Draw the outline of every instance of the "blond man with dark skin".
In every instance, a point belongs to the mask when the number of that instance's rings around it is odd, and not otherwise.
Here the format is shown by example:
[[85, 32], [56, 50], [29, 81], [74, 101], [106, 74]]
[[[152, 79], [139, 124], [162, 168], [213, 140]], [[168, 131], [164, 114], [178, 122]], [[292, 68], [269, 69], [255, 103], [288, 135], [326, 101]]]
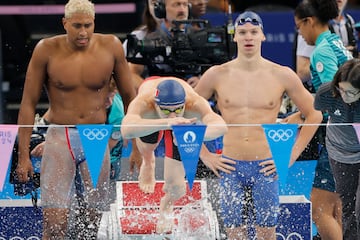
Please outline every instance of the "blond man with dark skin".
[[[135, 95], [135, 89], [131, 80], [128, 64], [125, 58], [120, 40], [115, 36], [94, 33], [95, 15], [94, 5], [89, 0], [70, 0], [65, 7], [65, 15], [62, 21], [66, 34], [55, 36], [41, 40], [36, 46], [28, 66], [21, 105], [18, 118], [18, 125], [33, 125], [36, 105], [39, 100], [43, 86], [46, 88], [50, 104], [47, 119], [51, 124], [62, 125], [89, 124], [103, 124], [106, 120], [106, 100], [109, 94], [109, 83], [112, 76], [113, 76], [126, 108]], [[99, 209], [106, 208], [106, 191], [108, 184], [110, 166], [108, 149], [103, 160], [103, 165], [96, 188], [93, 189], [85, 159], [78, 159], [75, 150], [82, 147], [72, 145], [72, 141], [80, 136], [75, 128], [54, 126], [49, 126], [44, 152], [41, 170], [41, 187], [44, 225], [43, 230], [43, 239], [65, 239], [68, 225], [69, 208], [74, 189], [75, 164], [80, 170], [85, 188], [85, 199], [90, 209]], [[34, 172], [29, 157], [29, 144], [32, 127], [19, 127], [19, 161], [17, 169], [17, 173], [21, 181], [26, 182]], [[79, 237], [91, 238], [91, 235]], [[104, 200], [97, 202], [99, 198]], [[80, 156], [83, 151], [79, 151]]]
[[[242, 198], [247, 192], [247, 188], [240, 187], [251, 182], [251, 192], [256, 214], [256, 219], [254, 223], [256, 230], [256, 239], [263, 240], [276, 239], [275, 229], [277, 224], [278, 186], [276, 175], [276, 170], [269, 146], [261, 124], [276, 123], [284, 93], [288, 94], [306, 118], [305, 123], [318, 124], [322, 119], [321, 113], [313, 108], [313, 97], [303, 86], [300, 79], [290, 68], [281, 66], [266, 59], [261, 56], [261, 44], [265, 39], [262, 20], [256, 13], [246, 12], [238, 16], [235, 22], [236, 30], [234, 38], [238, 49], [236, 58], [224, 64], [212, 67], [204, 73], [195, 89], [200, 95], [208, 99], [215, 94], [220, 112], [227, 124], [236, 124], [240, 126], [229, 126], [229, 130], [224, 136], [224, 142], [223, 155], [213, 155], [206, 157], [202, 156], [203, 161], [221, 171], [220, 195], [221, 201], [221, 212], [229, 240], [248, 240], [246, 225], [241, 217], [245, 214], [241, 210]], [[303, 126], [300, 131], [292, 151], [290, 162], [290, 167], [301, 153], [311, 139], [318, 126]], [[236, 167], [236, 171], [229, 174], [218, 168], [218, 164], [230, 159], [236, 162], [231, 167]], [[226, 170], [231, 170], [230, 166]]]

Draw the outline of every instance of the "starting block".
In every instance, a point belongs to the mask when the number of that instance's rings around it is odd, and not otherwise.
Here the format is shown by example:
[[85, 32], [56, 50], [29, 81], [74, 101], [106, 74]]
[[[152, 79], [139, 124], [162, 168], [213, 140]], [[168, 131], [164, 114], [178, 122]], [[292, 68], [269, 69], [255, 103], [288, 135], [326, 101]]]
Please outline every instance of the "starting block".
[[[162, 190], [164, 181], [157, 181], [155, 187], [154, 193], [150, 194], [143, 193], [139, 188], [138, 181], [133, 181], [129, 182], [117, 182], [117, 214], [119, 226], [119, 234], [125, 239], [136, 239], [142, 236], [148, 239], [157, 239], [156, 236], [160, 236], [155, 233], [159, 212], [160, 201], [164, 194]], [[179, 239], [180, 233], [183, 237], [187, 233], [191, 234], [200, 229], [209, 234], [209, 238], [201, 238], [204, 239], [215, 239], [219, 238], [219, 228], [216, 214], [213, 210], [207, 198], [207, 186], [205, 181], [194, 181], [192, 192], [187, 185], [187, 194], [175, 202], [173, 219], [174, 223], [173, 231], [168, 234], [162, 234], [160, 239], [168, 238], [166, 239]]]

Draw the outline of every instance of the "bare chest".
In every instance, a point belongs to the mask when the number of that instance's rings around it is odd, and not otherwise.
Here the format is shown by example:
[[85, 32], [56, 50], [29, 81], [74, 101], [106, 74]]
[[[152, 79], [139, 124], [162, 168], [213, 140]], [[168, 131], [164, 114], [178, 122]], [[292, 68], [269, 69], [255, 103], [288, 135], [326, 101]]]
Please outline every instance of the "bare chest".
[[219, 84], [217, 93], [218, 95], [218, 103], [223, 109], [242, 108], [259, 109], [270, 110], [276, 108], [278, 108], [282, 98], [283, 92], [283, 88], [278, 81], [270, 76], [262, 75], [249, 76], [233, 75], [232, 77], [225, 80], [223, 84]]
[[70, 90], [80, 86], [92, 89], [98, 89], [103, 87], [109, 80], [114, 68], [114, 60], [111, 55], [103, 53], [94, 53], [96, 52], [85, 53], [79, 52], [81, 53], [63, 53], [50, 56], [47, 69], [48, 77], [48, 84], [57, 88], [61, 88], [65, 90]]

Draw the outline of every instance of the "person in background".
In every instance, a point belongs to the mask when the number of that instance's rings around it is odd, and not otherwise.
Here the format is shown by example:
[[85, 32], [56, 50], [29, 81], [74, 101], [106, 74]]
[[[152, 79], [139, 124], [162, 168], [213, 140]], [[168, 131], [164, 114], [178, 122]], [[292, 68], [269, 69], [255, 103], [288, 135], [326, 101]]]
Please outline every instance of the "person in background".
[[[159, 0], [155, 1], [149, 1], [149, 10], [152, 6], [154, 13], [155, 17], [160, 20], [158, 23], [157, 27], [154, 31], [147, 33], [143, 40], [149, 40], [151, 41], [156, 40], [162, 44], [166, 46], [172, 46], [173, 42], [174, 32], [175, 26], [172, 21], [177, 21], [188, 20], [190, 7], [188, 0]], [[195, 74], [184, 74], [177, 71], [178, 70], [166, 63], [157, 63], [154, 59], [150, 59], [152, 60], [143, 64], [137, 64], [135, 72], [139, 75], [143, 77], [154, 76], [176, 76], [180, 77], [192, 86], [195, 87], [199, 79], [199, 77]], [[180, 24], [179, 28], [187, 33], [192, 30], [191, 24]], [[130, 63], [132, 61], [129, 59]]]
[[[83, 214], [82, 221], [73, 224], [82, 231], [78, 233], [78, 239], [91, 239], [96, 237], [102, 211], [109, 209], [109, 199], [108, 194], [110, 174], [110, 158], [108, 148], [104, 156], [103, 163], [97, 184], [94, 189], [90, 175], [82, 147], [78, 130], [72, 126], [79, 124], [104, 124], [106, 120], [106, 103], [109, 92], [109, 83], [113, 76], [124, 103], [125, 112], [129, 103], [136, 95], [129, 69], [120, 40], [115, 35], [94, 33], [95, 17], [95, 9], [94, 4], [87, 0], [69, 0], [65, 6], [65, 12], [62, 22], [66, 33], [43, 39], [36, 45], [28, 65], [21, 104], [18, 117], [18, 125], [29, 126], [34, 124], [35, 109], [44, 86], [49, 99], [50, 106], [47, 120], [51, 123], [47, 132], [41, 168], [41, 201], [43, 216], [43, 239], [65, 239], [68, 235], [70, 208], [74, 198], [76, 170], [79, 169], [84, 187], [83, 204], [79, 205]], [[17, 173], [20, 181], [25, 182], [33, 175], [33, 168], [29, 156], [29, 144], [32, 127], [21, 127], [18, 133], [19, 145]]]
[[226, 0], [208, 0], [208, 12], [220, 12], [224, 13], [228, 12], [229, 5], [231, 5], [232, 9], [235, 10], [234, 3], [233, 5], [232, 1]]
[[[355, 22], [351, 15], [344, 12], [347, 4], [347, 0], [338, 0], [337, 3], [339, 9], [339, 13], [337, 17], [329, 21], [329, 27], [330, 31], [337, 34], [341, 39], [344, 45], [350, 51], [351, 51], [354, 57], [357, 57], [358, 53], [357, 44], [357, 31], [355, 28]], [[310, 71], [310, 57], [313, 50], [315, 46], [311, 45], [308, 45], [300, 34], [297, 34], [296, 59], [296, 71], [297, 73], [304, 83], [306, 83], [311, 80]], [[309, 84], [311, 85], [311, 81]]]
[[208, 1], [209, 0], [189, 0], [189, 2], [191, 5], [191, 12], [190, 16], [195, 19], [199, 19], [202, 16], [206, 14], [207, 7]]
[[165, 140], [164, 183], [163, 190], [166, 194], [161, 198], [160, 207], [160, 214], [156, 228], [156, 233], [167, 233], [171, 231], [174, 223], [172, 216], [174, 202], [186, 193], [186, 185], [184, 180], [185, 172], [171, 127], [174, 125], [185, 124], [194, 124], [199, 121], [207, 126], [205, 133], [204, 141], [214, 139], [224, 134], [227, 130], [225, 123], [219, 115], [212, 111], [207, 101], [196, 93], [191, 86], [181, 79], [173, 77], [160, 77], [147, 80], [141, 85], [137, 97], [130, 103], [128, 111], [123, 120], [122, 131], [123, 137], [126, 139], [136, 138], [138, 147], [143, 157], [142, 163], [139, 176], [139, 186], [142, 191], [146, 193], [153, 193], [155, 185], [155, 158], [154, 151], [163, 137]]
[[[336, 239], [351, 240], [360, 239], [360, 190], [359, 186], [360, 160], [360, 148], [359, 139], [352, 123], [360, 123], [360, 59], [352, 59], [343, 64], [336, 73], [332, 82], [328, 82], [321, 85], [316, 94], [315, 103], [315, 108], [322, 111], [325, 114], [329, 115], [327, 127], [326, 144], [330, 163], [335, 179], [336, 192], [339, 194], [342, 202], [342, 223], [343, 235]], [[335, 227], [333, 225], [328, 227]]]
[[[201, 96], [208, 99], [215, 94], [220, 112], [226, 123], [239, 126], [228, 126], [229, 130], [224, 136], [223, 155], [201, 152], [201, 158], [207, 166], [222, 163], [228, 166], [220, 168], [216, 166], [214, 168], [220, 171], [220, 202], [221, 206], [220, 210], [229, 240], [249, 239], [247, 225], [250, 224], [256, 228], [256, 239], [263, 240], [276, 239], [275, 229], [277, 221], [279, 202], [279, 191], [275, 164], [264, 132], [260, 125], [264, 123], [276, 123], [282, 100], [285, 93], [297, 104], [300, 110], [304, 114], [306, 123], [316, 124], [321, 122], [321, 113], [313, 108], [313, 97], [303, 86], [300, 79], [290, 68], [276, 64], [262, 57], [261, 52], [261, 45], [265, 38], [262, 19], [255, 12], [247, 11], [240, 14], [234, 22], [235, 30], [234, 40], [237, 45], [237, 57], [229, 62], [209, 68], [202, 76], [195, 90]], [[317, 125], [309, 125], [301, 129], [292, 151], [290, 166], [293, 164], [310, 140], [317, 129]], [[250, 209], [255, 215], [255, 222], [249, 222], [251, 219], [246, 209], [250, 203]], [[249, 195], [252, 201], [247, 200]]]
[[[201, 19], [201, 17], [205, 15], [207, 10], [207, 6], [208, 0], [189, 0], [189, 3], [191, 7], [191, 11], [189, 15], [189, 19]], [[204, 28], [204, 24], [202, 23], [193, 23], [192, 25], [194, 29], [194, 30], [199, 29], [200, 30]]]
[[[346, 49], [338, 35], [330, 32], [329, 27], [329, 20], [336, 18], [339, 14], [339, 7], [336, 0], [311, 0], [301, 2], [295, 10], [295, 23], [299, 32], [308, 45], [316, 45], [310, 57], [310, 61], [311, 83], [315, 93], [321, 84], [332, 81], [333, 77], [340, 66], [345, 62], [352, 58], [351, 53]], [[320, 127], [319, 137], [321, 146], [320, 154], [315, 172], [315, 177], [311, 194], [313, 220], [322, 239], [341, 239], [342, 234], [341, 221], [341, 202], [339, 197], [335, 190], [335, 184], [328, 158], [327, 149], [321, 139], [325, 139], [325, 129]], [[293, 114], [290, 118], [289, 122], [297, 122], [296, 118], [301, 114]], [[324, 116], [324, 123], [328, 120]]]
[[[157, 2], [157, 0], [146, 0], [146, 5], [144, 9], [143, 16], [143, 23], [130, 33], [131, 35], [135, 35], [138, 40], [142, 40], [150, 33], [154, 32], [159, 26], [161, 20], [156, 17], [154, 11], [154, 6]], [[144, 65], [138, 64], [133, 63], [129, 62], [129, 66], [132, 73], [136, 89], [138, 89], [144, 78], [148, 77], [148, 71], [146, 70]], [[128, 39], [126, 39], [123, 44], [125, 55], [128, 56]], [[140, 58], [142, 56], [135, 56]]]

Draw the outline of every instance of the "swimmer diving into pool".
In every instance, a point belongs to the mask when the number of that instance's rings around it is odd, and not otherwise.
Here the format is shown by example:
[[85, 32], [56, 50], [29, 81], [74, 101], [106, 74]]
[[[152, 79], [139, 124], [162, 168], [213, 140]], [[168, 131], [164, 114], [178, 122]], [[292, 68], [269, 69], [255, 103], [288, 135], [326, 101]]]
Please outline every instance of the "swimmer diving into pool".
[[[204, 141], [212, 140], [227, 133], [227, 128], [224, 121], [221, 116], [212, 111], [208, 102], [196, 93], [191, 86], [181, 79], [173, 77], [160, 77], [147, 80], [140, 86], [138, 94], [135, 99], [131, 102], [122, 123], [122, 131], [123, 137], [128, 139], [135, 138], [140, 152], [144, 158], [140, 169], [139, 178], [139, 188], [146, 193], [150, 193], [154, 192], [155, 182], [155, 156], [154, 151], [163, 137], [165, 141], [164, 182], [163, 190], [165, 194], [160, 203], [160, 215], [156, 229], [156, 233], [166, 233], [171, 231], [173, 223], [169, 220], [172, 213], [174, 202], [186, 193], [186, 185], [184, 179], [185, 173], [172, 131], [170, 126], [182, 124], [192, 124], [199, 122], [207, 125]], [[225, 163], [218, 163], [225, 166]]]

